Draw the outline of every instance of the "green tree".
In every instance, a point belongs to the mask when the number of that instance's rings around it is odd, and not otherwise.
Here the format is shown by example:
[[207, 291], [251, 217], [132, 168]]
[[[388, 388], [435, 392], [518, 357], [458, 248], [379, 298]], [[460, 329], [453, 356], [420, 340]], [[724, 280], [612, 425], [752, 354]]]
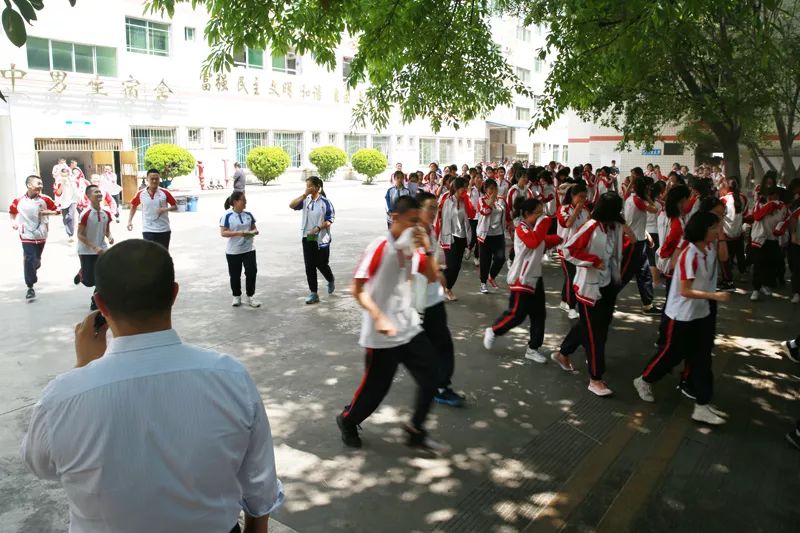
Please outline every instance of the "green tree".
[[283, 148], [272, 146], [263, 146], [251, 149], [246, 157], [247, 165], [250, 171], [265, 185], [283, 174], [289, 166], [291, 161], [289, 154]]
[[311, 151], [309, 155], [309, 161], [316, 166], [321, 179], [325, 181], [329, 180], [333, 175], [337, 169], [343, 166], [347, 163], [347, 154], [341, 149], [335, 146], [322, 146]]
[[357, 151], [352, 155], [351, 160], [353, 168], [358, 172], [366, 176], [365, 184], [371, 184], [375, 176], [384, 171], [388, 166], [388, 161], [385, 155], [381, 152], [375, 149], [368, 148], [364, 148]]
[[177, 145], [176, 144], [154, 144], [146, 150], [144, 157], [144, 162], [147, 169], [157, 169], [161, 175], [162, 183], [166, 188], [170, 185], [174, 177], [190, 174], [195, 168], [196, 160], [187, 150]]

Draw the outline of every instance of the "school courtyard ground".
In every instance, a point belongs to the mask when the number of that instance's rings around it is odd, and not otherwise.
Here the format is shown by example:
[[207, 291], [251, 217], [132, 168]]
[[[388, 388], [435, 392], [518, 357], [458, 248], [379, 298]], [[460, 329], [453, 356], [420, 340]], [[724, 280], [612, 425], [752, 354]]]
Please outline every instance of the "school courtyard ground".
[[[361, 315], [348, 290], [349, 279], [363, 246], [384, 231], [383, 196], [387, 183], [367, 187], [356, 182], [333, 182], [327, 188], [337, 214], [331, 258], [338, 291], [313, 307], [304, 305], [306, 290], [299, 234], [300, 215], [288, 209], [289, 200], [302, 192], [303, 185], [248, 186], [249, 209], [258, 220], [258, 296], [264, 304], [260, 310], [231, 308], [223, 241], [217, 232], [225, 192], [201, 193], [197, 213], [172, 213], [172, 251], [181, 288], [174, 312], [174, 324], [184, 341], [230, 353], [245, 363], [259, 385], [271, 422], [279, 474], [285, 485], [286, 503], [275, 515], [275, 531], [321, 532], [706, 531], [795, 531], [800, 521], [800, 453], [783, 439], [800, 413], [800, 368], [781, 356], [779, 342], [799, 333], [798, 307], [789, 303], [786, 290], [764, 302], [753, 303], [741, 292], [720, 310], [714, 363], [716, 404], [730, 414], [729, 424], [712, 430], [690, 421], [691, 403], [675, 391], [675, 374], [655, 386], [657, 404], [641, 403], [630, 383], [653, 353], [657, 321], [640, 314], [635, 284], [628, 285], [620, 300], [609, 339], [607, 381], [616, 394], [605, 400], [586, 391], [586, 365], [576, 356], [577, 375], [567, 375], [551, 363], [540, 365], [523, 359], [528, 330], [518, 328], [487, 352], [481, 344], [482, 331], [508, 303], [504, 277], [500, 292], [479, 295], [475, 269], [467, 262], [456, 289], [460, 301], [446, 305], [458, 355], [454, 386], [467, 394], [468, 406], [458, 409], [436, 405], [430, 420], [431, 433], [453, 448], [440, 458], [411, 451], [402, 444], [401, 423], [408, 417], [414, 389], [410, 376], [402, 370], [381, 408], [363, 424], [364, 449], [354, 451], [343, 447], [333, 417], [350, 399], [362, 376], [363, 352], [356, 344]], [[73, 327], [86, 313], [90, 290], [71, 284], [79, 263], [73, 246], [68, 245], [60, 220], [53, 220], [34, 303], [25, 303], [20, 245], [10, 228], [0, 233], [0, 315], [4, 332], [0, 361], [0, 532], [66, 532], [68, 527], [67, 502], [58, 484], [36, 480], [19, 460], [18, 445], [28, 423], [31, 407], [50, 378], [73, 367]], [[568, 328], [568, 317], [557, 308], [562, 277], [557, 264], [544, 266], [548, 313], [545, 352], [555, 349]], [[134, 234], [126, 231], [124, 222], [111, 227], [117, 239], [140, 235], [138, 215]]]

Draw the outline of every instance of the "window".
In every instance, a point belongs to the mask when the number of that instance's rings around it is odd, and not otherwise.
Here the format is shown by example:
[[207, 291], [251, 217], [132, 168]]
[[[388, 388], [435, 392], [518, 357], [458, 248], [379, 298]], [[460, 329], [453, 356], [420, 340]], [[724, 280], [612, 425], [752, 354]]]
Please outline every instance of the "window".
[[466, 142], [466, 148], [469, 149], [472, 147], [472, 141], [471, 139], [467, 139]]
[[337, 134], [335, 133], [329, 133], [328, 136], [328, 140], [329, 144], [334, 145], [336, 145], [337, 139]]
[[441, 166], [452, 164], [454, 159], [454, 139], [440, 139], [439, 144], [439, 152], [438, 161]]
[[218, 147], [220, 146], [224, 146], [226, 140], [225, 129], [219, 128], [213, 128], [212, 131], [212, 141], [214, 145]]
[[402, 143], [402, 136], [398, 135], [396, 136], [395, 137], [395, 144], [396, 146], [400, 147]]
[[312, 135], [312, 144], [316, 146], [320, 144], [321, 134], [318, 132], [313, 132]]
[[162, 56], [169, 56], [169, 37], [170, 25], [126, 17], [126, 38], [127, 50], [131, 52]]
[[409, 136], [408, 139], [408, 143], [409, 147], [411, 147], [415, 146], [416, 140], [416, 138], [412, 136]]
[[531, 30], [522, 25], [518, 25], [516, 29], [516, 35], [517, 39], [522, 41], [529, 42], [531, 41]]
[[534, 67], [534, 72], [539, 73], [541, 73], [543, 69], [544, 65], [544, 60], [537, 58], [536, 58], [533, 65]]
[[530, 108], [520, 107], [516, 107], [516, 120], [521, 121], [526, 121], [530, 120], [531, 113], [530, 112]]
[[189, 144], [194, 145], [200, 145], [202, 140], [201, 132], [201, 128], [187, 128], [187, 140]]
[[342, 62], [342, 75], [343, 81], [347, 81], [348, 78], [351, 72], [351, 64], [354, 58], [350, 57], [343, 57]]
[[70, 43], [30, 37], [26, 43], [27, 51], [28, 65], [30, 69], [46, 70], [50, 69], [113, 77], [117, 76], [116, 57], [116, 49], [112, 48]]
[[274, 132], [274, 145], [282, 148], [289, 154], [291, 163], [290, 166], [294, 168], [298, 168], [302, 166], [303, 145], [303, 134], [294, 132]]
[[247, 168], [246, 159], [250, 150], [256, 147], [268, 145], [268, 133], [265, 131], [235, 131], [236, 151], [236, 155], [237, 161], [239, 161], [243, 168]]
[[533, 146], [533, 157], [531, 163], [535, 165], [535, 164], [539, 164], [542, 160], [542, 156], [543, 146], [541, 143], [534, 143]]
[[253, 49], [248, 47], [242, 50], [238, 50], [234, 52], [234, 65], [248, 68], [263, 69], [263, 50]]
[[436, 157], [435, 150], [435, 139], [429, 138], [419, 138], [419, 164], [427, 166], [430, 163], [434, 161]]
[[562, 148], [562, 163], [567, 164], [568, 160], [568, 145], [563, 145]]
[[372, 147], [377, 150], [381, 152], [389, 159], [390, 157], [390, 136], [372, 136]]
[[297, 73], [297, 56], [293, 53], [289, 53], [281, 56], [272, 55], [272, 71], [283, 72], [293, 75]]
[[668, 156], [680, 156], [684, 154], [684, 148], [683, 144], [679, 143], [671, 143], [665, 142], [664, 144], [663, 155]]
[[526, 83], [530, 82], [531, 78], [531, 71], [528, 69], [517, 67], [516, 70], [517, 77], [523, 82], [527, 82]]
[[161, 128], [131, 127], [131, 143], [132, 147], [137, 153], [137, 161], [138, 167], [143, 173], [145, 170], [144, 155], [147, 149], [152, 145], [165, 143], [173, 145], [176, 141], [176, 132], [175, 128]]
[[541, 97], [537, 95], [533, 97], [533, 111], [535, 112], [539, 110]]
[[483, 140], [475, 140], [473, 144], [474, 146], [474, 158], [476, 162], [484, 161], [486, 157], [486, 141], [482, 139]]
[[354, 153], [360, 149], [367, 147], [367, 135], [350, 134], [346, 134], [345, 137], [345, 151], [350, 159]]
[[184, 33], [185, 41], [190, 42], [194, 42], [195, 40], [195, 28], [191, 27], [185, 27], [184, 29]]
[[552, 160], [559, 162], [560, 160], [561, 154], [559, 145], [553, 145], [552, 152]]

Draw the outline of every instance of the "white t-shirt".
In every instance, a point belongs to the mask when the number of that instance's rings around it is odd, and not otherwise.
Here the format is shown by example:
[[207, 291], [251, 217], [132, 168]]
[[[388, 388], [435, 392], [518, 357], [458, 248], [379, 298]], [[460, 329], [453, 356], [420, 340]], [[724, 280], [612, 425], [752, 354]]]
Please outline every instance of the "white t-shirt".
[[175, 199], [167, 189], [159, 187], [152, 196], [147, 188], [140, 190], [131, 201], [131, 205], [140, 206], [142, 211], [143, 228], [143, 232], [162, 233], [170, 231], [170, 226], [167, 212], [159, 213], [157, 209], [177, 205]]
[[[105, 236], [112, 219], [111, 213], [101, 207], [98, 211], [90, 205], [81, 213], [79, 225], [86, 227], [85, 236], [93, 245], [105, 250], [107, 247]], [[98, 255], [95, 251], [84, 243], [78, 239], [77, 252], [80, 255]]]
[[[396, 336], [390, 337], [377, 332], [372, 318], [365, 309], [362, 313], [362, 323], [359, 344], [364, 347], [380, 349], [397, 347], [407, 343], [422, 331], [418, 312], [412, 305], [411, 277], [414, 270], [424, 271], [427, 259], [424, 253], [418, 250], [412, 254], [409, 250], [400, 250], [396, 248], [395, 241], [390, 233], [372, 241], [361, 256], [353, 277], [357, 280], [366, 280], [364, 288], [378, 307], [396, 329]], [[417, 261], [413, 261], [415, 253], [421, 255]]]
[[627, 223], [635, 235], [638, 242], [646, 239], [647, 209], [647, 204], [635, 194], [631, 194], [625, 201], [624, 208], [624, 216]]
[[706, 317], [710, 314], [709, 299], [686, 298], [680, 294], [680, 287], [681, 281], [691, 280], [693, 289], [703, 291], [712, 292], [716, 290], [713, 270], [716, 265], [714, 254], [701, 250], [691, 242], [680, 254], [676, 263], [674, 277], [670, 287], [665, 313], [669, 318], [679, 321], [690, 321]]
[[[222, 215], [219, 225], [231, 231], [249, 231], [256, 222], [254, 217], [250, 212], [244, 211], [237, 213], [232, 209], [230, 209]], [[250, 252], [254, 250], [254, 237], [235, 236], [227, 238], [226, 247], [226, 254], [231, 255], [236, 255]]]

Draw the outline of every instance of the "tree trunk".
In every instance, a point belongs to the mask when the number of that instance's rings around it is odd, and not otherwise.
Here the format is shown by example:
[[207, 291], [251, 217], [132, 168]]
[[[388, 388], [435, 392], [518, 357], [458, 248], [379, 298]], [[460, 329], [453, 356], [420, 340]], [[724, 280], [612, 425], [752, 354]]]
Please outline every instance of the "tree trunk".
[[784, 185], [787, 186], [790, 181], [795, 178], [795, 168], [791, 153], [791, 150], [794, 139], [794, 132], [791, 131], [792, 128], [787, 126], [782, 116], [776, 112], [775, 115], [775, 121], [779, 139], [783, 160], [783, 171], [782, 173]]
[[738, 177], [741, 184], [742, 174], [740, 160], [740, 147], [737, 139], [733, 140], [727, 139], [726, 142], [721, 143], [724, 155], [726, 173], [728, 177]]

